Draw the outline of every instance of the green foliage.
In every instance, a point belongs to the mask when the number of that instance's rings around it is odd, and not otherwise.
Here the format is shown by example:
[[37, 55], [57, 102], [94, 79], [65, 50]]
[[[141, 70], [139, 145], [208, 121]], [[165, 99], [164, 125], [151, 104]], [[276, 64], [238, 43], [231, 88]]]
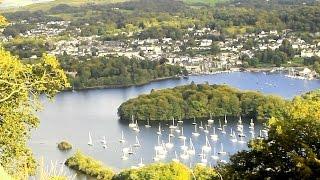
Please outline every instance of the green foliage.
[[200, 165], [196, 165], [193, 169], [194, 176], [195, 176], [194, 180], [217, 180], [221, 178], [218, 175], [218, 174], [215, 169]]
[[116, 175], [113, 179], [114, 180], [186, 180], [191, 179], [191, 174], [189, 169], [185, 166], [179, 163], [171, 162], [173, 163], [165, 163], [167, 164], [161, 163], [151, 164], [141, 168], [137, 169], [133, 169], [125, 170]]
[[19, 59], [13, 56], [8, 52], [0, 48], [0, 113], [0, 145], [1, 149], [0, 158], [0, 163], [10, 175], [14, 175], [20, 177], [34, 173], [36, 165], [31, 151], [27, 146], [27, 141], [30, 136], [30, 130], [38, 126], [39, 120], [35, 113], [41, 109], [41, 104], [39, 100], [40, 95], [43, 94], [52, 99], [57, 92], [69, 86], [65, 75], [55, 57], [46, 55], [44, 55], [40, 62], [32, 65], [25, 65], [21, 63]]
[[54, 49], [52, 48], [54, 47], [50, 47], [49, 43], [42, 39], [38, 38], [17, 38], [9, 42], [4, 45], [5, 49], [9, 51], [14, 55], [16, 55], [20, 57], [21, 58], [30, 58], [32, 55], [36, 55], [37, 57], [41, 57], [46, 51]]
[[119, 106], [118, 112], [119, 118], [129, 120], [133, 114], [137, 119], [144, 120], [149, 118], [152, 120], [170, 120], [172, 117], [186, 119], [190, 119], [194, 117], [199, 118], [208, 117], [210, 113], [214, 116], [239, 116], [239, 115], [251, 118], [256, 118], [261, 120], [265, 120], [273, 116], [277, 117], [282, 114], [282, 109], [285, 105], [285, 100], [274, 96], [265, 96], [257, 92], [243, 92], [224, 85], [212, 85], [202, 84], [196, 85], [192, 84], [190, 85], [177, 87], [172, 89], [168, 89], [151, 92], [149, 95], [141, 95], [138, 97], [127, 101]]
[[317, 179], [320, 175], [320, 143], [320, 110], [319, 91], [310, 93], [300, 97], [295, 98], [285, 109], [285, 113], [283, 117], [277, 118], [271, 118], [269, 121], [270, 130], [268, 139], [262, 140], [255, 140], [250, 143], [250, 150], [240, 152], [232, 156], [229, 164], [224, 167], [224, 176], [228, 179], [260, 179], [264, 178], [275, 179]]
[[70, 77], [72, 83], [75, 88], [80, 88], [106, 86], [112, 87], [113, 86], [122, 86], [135, 85], [147, 83], [153, 80], [164, 78], [169, 78], [181, 75], [184, 70], [184, 68], [177, 66], [161, 64], [161, 62], [145, 60], [129, 59], [124, 57], [114, 58], [116, 57], [106, 58], [107, 57], [100, 58], [96, 58], [89, 61], [85, 61], [73, 60], [69, 57], [65, 56], [60, 58], [63, 68], [70, 71], [75, 71], [78, 73], [74, 78]]
[[59, 143], [57, 147], [58, 147], [59, 150], [64, 150], [62, 151], [67, 150], [68, 150], [72, 149], [72, 145], [68, 142], [67, 141], [63, 141]]
[[114, 175], [114, 173], [111, 169], [107, 168], [100, 162], [90, 157], [85, 155], [82, 153], [78, 151], [71, 157], [67, 159], [65, 163], [66, 165], [67, 166], [71, 168], [82, 172], [86, 174], [101, 180], [111, 180]]

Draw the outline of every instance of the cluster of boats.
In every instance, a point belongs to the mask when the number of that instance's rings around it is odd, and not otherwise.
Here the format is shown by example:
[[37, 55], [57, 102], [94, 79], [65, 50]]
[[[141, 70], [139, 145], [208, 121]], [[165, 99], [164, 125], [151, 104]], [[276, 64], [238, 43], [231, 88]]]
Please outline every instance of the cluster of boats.
[[[184, 163], [189, 160], [197, 160], [196, 164], [207, 165], [211, 165], [211, 160], [215, 163], [226, 163], [225, 156], [230, 153], [225, 151], [223, 141], [218, 142], [220, 138], [229, 139], [232, 144], [237, 144], [235, 143], [243, 144], [247, 143], [247, 139], [257, 138], [262, 139], [268, 137], [268, 129], [265, 127], [259, 130], [258, 136], [255, 135], [255, 124], [252, 118], [248, 128], [250, 133], [245, 133], [245, 126], [240, 117], [235, 127], [228, 124], [227, 118], [225, 115], [224, 121], [218, 120], [208, 119], [206, 123], [202, 121], [198, 122], [194, 119], [192, 124], [193, 130], [190, 137], [187, 137], [184, 133], [183, 121], [176, 121], [172, 118], [172, 123], [164, 128], [160, 122], [156, 130], [157, 141], [153, 148], [154, 153], [153, 160], [155, 162], [167, 160], [178, 162], [182, 161]], [[126, 147], [122, 147], [121, 159], [125, 161], [129, 159], [130, 155], [134, 154], [136, 150], [142, 146], [138, 137], [138, 133], [141, 131], [138, 123], [132, 116], [132, 120], [129, 124], [129, 128], [136, 133], [135, 142]], [[195, 147], [194, 143], [199, 137], [205, 139], [204, 145], [199, 144]], [[123, 145], [126, 141], [123, 131], [122, 130], [119, 142]], [[104, 136], [100, 141], [103, 148], [107, 148], [107, 144]], [[144, 166], [143, 162], [143, 158], [140, 158], [140, 162], [135, 167], [140, 167]], [[89, 131], [89, 140], [88, 145], [93, 146], [91, 135]], [[150, 122], [148, 120], [144, 128], [151, 128]]]

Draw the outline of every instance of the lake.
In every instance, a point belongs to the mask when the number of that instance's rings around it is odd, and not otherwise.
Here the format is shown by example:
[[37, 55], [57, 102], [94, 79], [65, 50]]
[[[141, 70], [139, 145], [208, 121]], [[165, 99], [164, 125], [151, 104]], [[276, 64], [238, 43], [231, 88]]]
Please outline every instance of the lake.
[[[278, 95], [290, 99], [297, 95], [316, 89], [320, 87], [320, 80], [314, 80], [310, 81], [304, 80], [290, 79], [281, 74], [272, 74], [241, 72], [232, 72], [213, 75], [191, 76], [187, 79], [181, 79], [165, 80], [151, 83], [146, 85], [123, 88], [86, 90], [74, 92], [63, 92], [57, 95], [54, 102], [49, 102], [44, 99], [44, 110], [38, 114], [41, 120], [40, 127], [32, 133], [32, 137], [29, 144], [37, 158], [43, 157], [47, 164], [51, 161], [62, 163], [78, 149], [87, 154], [101, 161], [116, 170], [130, 167], [139, 163], [141, 157], [146, 164], [152, 162], [155, 155], [154, 145], [157, 145], [158, 139], [156, 132], [158, 129], [158, 123], [152, 124], [152, 128], [145, 128], [144, 122], [139, 122], [140, 128], [140, 133], [136, 133], [129, 128], [127, 123], [118, 122], [117, 109], [121, 103], [131, 98], [136, 97], [141, 94], [148, 93], [153, 89], [172, 88], [181, 85], [190, 84], [193, 80], [195, 83], [226, 84], [244, 90], [256, 90], [264, 93]], [[212, 155], [215, 148], [218, 153], [221, 149], [221, 142], [227, 154], [219, 156], [220, 160], [228, 160], [229, 155], [247, 148], [246, 143], [231, 143], [229, 134], [231, 129], [235, 130], [238, 119], [232, 119], [228, 117], [228, 124], [225, 128], [226, 134], [216, 129], [216, 131], [219, 136], [219, 140], [215, 142], [210, 140], [210, 135], [213, 130], [211, 125], [209, 135], [199, 129], [200, 137], [193, 137], [192, 134], [194, 128], [189, 121], [183, 124], [184, 130], [184, 134], [187, 138], [185, 143], [189, 146], [189, 137], [191, 137], [196, 151], [196, 155], [188, 160], [183, 162], [187, 165], [193, 165], [198, 162], [202, 158], [197, 154], [201, 153], [201, 148], [205, 143], [205, 137], [208, 136], [212, 151], [206, 155]], [[123, 147], [128, 147], [134, 143], [136, 135], [142, 146], [134, 150], [134, 154], [125, 161], [121, 159]], [[168, 151], [165, 161], [169, 161], [175, 157], [175, 150], [180, 157], [182, 140], [177, 138], [180, 134], [174, 132], [175, 136], [172, 140], [176, 146], [170, 151]], [[57, 143], [65, 139], [73, 144], [73, 150], [68, 152], [62, 152], [57, 149]], [[162, 123], [163, 132], [160, 141], [168, 142], [168, 124]], [[249, 120], [244, 120], [244, 131], [247, 136], [242, 139], [246, 141], [252, 137], [249, 131]], [[255, 128], [255, 136], [259, 135], [262, 128], [261, 124], [256, 123]], [[103, 136], [106, 136], [107, 148], [103, 149], [100, 141]], [[94, 146], [88, 146], [88, 132], [91, 132]], [[122, 130], [126, 139], [126, 143], [120, 145], [119, 141]], [[214, 165], [217, 162], [208, 157], [208, 164]], [[215, 128], [219, 127], [219, 121], [215, 118]], [[222, 124], [224, 124], [224, 118], [221, 118]], [[203, 121], [203, 126], [208, 122]]]

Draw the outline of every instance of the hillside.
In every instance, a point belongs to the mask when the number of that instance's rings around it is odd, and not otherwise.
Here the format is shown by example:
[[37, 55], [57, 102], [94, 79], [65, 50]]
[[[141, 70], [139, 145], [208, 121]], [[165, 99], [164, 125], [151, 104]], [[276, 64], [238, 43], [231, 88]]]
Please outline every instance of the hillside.
[[60, 4], [66, 4], [72, 6], [81, 6], [81, 5], [93, 3], [98, 4], [105, 4], [123, 2], [128, 1], [130, 0], [66, 0], [56, 0], [52, 1], [43, 3], [38, 3], [27, 5], [28, 6], [10, 8], [5, 10], [7, 12], [19, 11], [24, 10], [35, 11], [40, 10], [44, 10], [42, 11], [48, 10], [51, 8]]

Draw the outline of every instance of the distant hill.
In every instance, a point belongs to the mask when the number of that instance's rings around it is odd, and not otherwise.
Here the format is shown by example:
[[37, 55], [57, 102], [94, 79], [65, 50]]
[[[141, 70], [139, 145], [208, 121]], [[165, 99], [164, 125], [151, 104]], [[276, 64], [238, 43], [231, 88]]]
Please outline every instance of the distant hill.
[[[98, 4], [102, 4], [115, 3], [129, 1], [131, 0], [56, 0], [52, 1], [43, 3], [36, 3], [24, 6], [17, 7], [13, 7], [6, 10], [7, 11], [27, 10], [33, 11], [40, 10], [49, 10], [50, 8], [60, 4], [65, 4], [75, 6], [80, 6], [80, 5], [93, 3]], [[0, 0], [0, 4], [2, 0]]]
[[212, 5], [210, 6], [217, 4], [215, 3], [230, 1], [228, 0], [181, 0], [184, 2], [188, 4], [195, 5]]

